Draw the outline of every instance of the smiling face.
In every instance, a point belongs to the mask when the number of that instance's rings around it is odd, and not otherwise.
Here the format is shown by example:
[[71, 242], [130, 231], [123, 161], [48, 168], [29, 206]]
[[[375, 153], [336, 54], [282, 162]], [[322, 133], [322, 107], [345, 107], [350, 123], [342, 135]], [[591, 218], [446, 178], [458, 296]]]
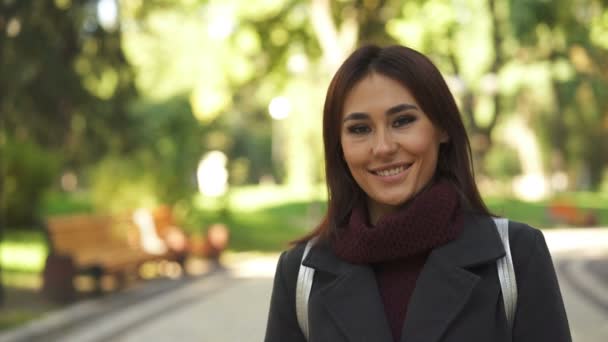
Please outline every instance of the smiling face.
[[400, 205], [408, 201], [430, 181], [435, 173], [440, 143], [449, 141], [447, 135], [435, 127], [428, 117], [422, 110], [409, 90], [395, 80], [376, 73], [371, 73], [356, 84], [350, 91], [345, 99], [342, 116], [341, 143], [345, 161], [354, 179], [367, 195], [370, 218], [373, 224], [383, 215], [394, 210]]

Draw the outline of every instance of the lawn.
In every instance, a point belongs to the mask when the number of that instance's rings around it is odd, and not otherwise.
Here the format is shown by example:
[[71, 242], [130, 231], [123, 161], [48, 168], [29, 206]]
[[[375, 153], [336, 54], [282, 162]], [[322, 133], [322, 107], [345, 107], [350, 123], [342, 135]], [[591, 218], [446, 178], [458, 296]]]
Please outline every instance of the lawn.
[[47, 249], [44, 236], [40, 231], [28, 229], [13, 229], [3, 232], [3, 240], [0, 244], [0, 257], [5, 299], [4, 305], [0, 307], [0, 331], [9, 328], [19, 325], [44, 314], [54, 307], [54, 304], [41, 300], [38, 291], [41, 285], [41, 275], [47, 253]]
[[515, 199], [499, 198], [490, 198], [486, 199], [486, 203], [492, 212], [497, 215], [507, 217], [512, 220], [523, 222], [538, 228], [547, 228], [566, 227], [569, 225], [554, 222], [548, 213], [548, 207], [553, 203], [567, 203], [578, 209], [579, 211], [587, 213], [592, 212], [597, 218], [598, 222], [597, 226], [608, 226], [608, 194], [582, 192], [561, 194], [559, 198], [554, 198], [536, 202], [527, 202]]

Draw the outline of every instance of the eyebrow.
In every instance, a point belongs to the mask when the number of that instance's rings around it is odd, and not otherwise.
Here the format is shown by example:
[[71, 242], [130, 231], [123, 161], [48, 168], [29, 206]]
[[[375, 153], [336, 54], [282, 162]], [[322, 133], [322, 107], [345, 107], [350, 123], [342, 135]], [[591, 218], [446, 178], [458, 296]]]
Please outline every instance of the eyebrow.
[[[418, 107], [412, 104], [399, 104], [388, 109], [385, 113], [388, 116], [392, 115], [408, 110], [413, 109], [417, 111]], [[354, 112], [349, 114], [344, 117], [343, 122], [350, 120], [361, 120], [369, 118], [369, 113], [359, 112]]]

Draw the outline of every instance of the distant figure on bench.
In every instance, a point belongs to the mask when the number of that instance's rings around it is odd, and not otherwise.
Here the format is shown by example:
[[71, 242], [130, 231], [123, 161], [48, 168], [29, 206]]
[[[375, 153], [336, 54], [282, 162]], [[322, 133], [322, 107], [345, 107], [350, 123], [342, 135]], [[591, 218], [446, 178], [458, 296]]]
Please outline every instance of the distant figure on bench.
[[150, 211], [144, 208], [138, 208], [133, 214], [133, 220], [137, 226], [140, 237], [139, 239], [140, 247], [147, 253], [157, 255], [161, 255], [167, 252], [168, 250], [167, 244], [161, 239], [157, 233], [154, 219]]
[[188, 250], [187, 238], [183, 230], [172, 223], [171, 212], [170, 207], [162, 206], [153, 211], [145, 208], [140, 208], [135, 211], [133, 215], [133, 220], [138, 228], [140, 247], [146, 252], [155, 255], [169, 254], [170, 258], [177, 262], [183, 266]]

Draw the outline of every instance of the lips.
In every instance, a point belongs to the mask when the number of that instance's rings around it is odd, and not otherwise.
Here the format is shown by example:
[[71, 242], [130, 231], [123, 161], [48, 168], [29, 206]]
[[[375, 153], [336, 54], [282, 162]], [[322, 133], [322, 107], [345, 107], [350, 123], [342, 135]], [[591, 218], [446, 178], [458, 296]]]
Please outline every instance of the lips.
[[392, 176], [396, 175], [404, 171], [409, 168], [412, 164], [407, 163], [409, 164], [401, 164], [391, 165], [384, 167], [371, 170], [369, 171], [372, 173], [376, 175], [385, 177]]

